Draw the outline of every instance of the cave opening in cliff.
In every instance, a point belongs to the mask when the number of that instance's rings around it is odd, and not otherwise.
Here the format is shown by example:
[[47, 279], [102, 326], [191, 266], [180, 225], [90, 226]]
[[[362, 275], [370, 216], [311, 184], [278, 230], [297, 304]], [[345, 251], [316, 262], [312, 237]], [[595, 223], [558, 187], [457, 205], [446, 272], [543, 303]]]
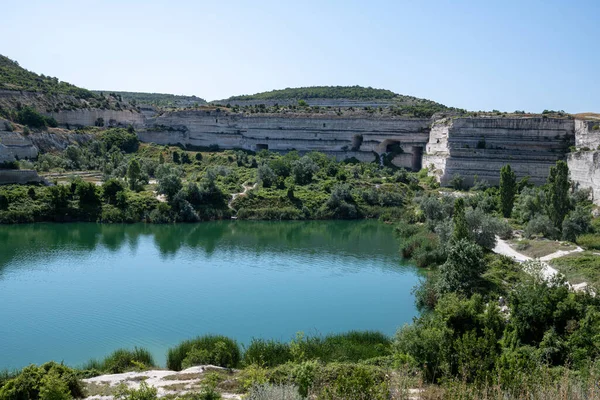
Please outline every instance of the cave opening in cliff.
[[256, 151], [264, 150], [268, 150], [269, 148], [268, 144], [256, 144]]
[[414, 171], [420, 171], [422, 168], [423, 151], [423, 147], [421, 146], [413, 146], [412, 149], [412, 158], [411, 169]]
[[403, 152], [399, 141], [386, 140], [384, 143], [386, 144], [385, 151], [387, 153], [395, 154], [399, 154]]

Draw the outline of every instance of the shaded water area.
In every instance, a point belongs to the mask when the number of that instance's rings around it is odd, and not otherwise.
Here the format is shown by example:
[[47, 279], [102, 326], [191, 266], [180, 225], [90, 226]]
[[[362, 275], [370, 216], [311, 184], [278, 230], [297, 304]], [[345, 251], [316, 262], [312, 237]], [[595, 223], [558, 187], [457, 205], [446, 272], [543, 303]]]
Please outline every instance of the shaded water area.
[[53, 360], [77, 366], [92, 358], [100, 358], [120, 347], [145, 346], [154, 354], [156, 361], [164, 366], [166, 349], [182, 340], [208, 333], [225, 334], [247, 344], [253, 336], [288, 341], [300, 330], [308, 334], [325, 334], [350, 330], [379, 330], [389, 335], [417, 314], [411, 290], [418, 280], [416, 268], [404, 264], [398, 253], [398, 244], [391, 227], [376, 221], [340, 221], [272, 222], [229, 221], [194, 224], [164, 225], [37, 224], [32, 225], [0, 226], [0, 370]]

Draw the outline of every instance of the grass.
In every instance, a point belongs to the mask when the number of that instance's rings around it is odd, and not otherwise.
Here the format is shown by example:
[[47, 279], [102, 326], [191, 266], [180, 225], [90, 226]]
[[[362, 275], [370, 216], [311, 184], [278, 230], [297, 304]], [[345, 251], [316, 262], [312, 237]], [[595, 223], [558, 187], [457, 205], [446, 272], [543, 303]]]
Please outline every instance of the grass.
[[83, 370], [95, 370], [107, 373], [121, 373], [129, 371], [142, 371], [156, 366], [153, 358], [151, 354], [147, 349], [135, 347], [134, 350], [122, 349], [118, 349], [100, 361], [93, 359], [83, 366]]
[[534, 240], [522, 239], [520, 240], [516, 240], [510, 241], [511, 247], [512, 247], [519, 252], [531, 258], [540, 258], [560, 250], [566, 251], [576, 249], [573, 245], [568, 243], [548, 240]]
[[600, 255], [595, 254], [594, 252], [584, 251], [584, 252], [572, 254], [552, 260], [551, 265], [564, 274], [567, 279], [570, 283], [575, 283], [587, 282], [593, 286], [597, 287], [600, 283]]
[[577, 237], [576, 241], [580, 246], [586, 249], [593, 250], [600, 250], [600, 235], [596, 234], [585, 234]]
[[195, 365], [210, 364], [228, 368], [232, 368], [239, 365], [241, 358], [240, 348], [235, 340], [221, 335], [205, 335], [194, 339], [183, 341], [178, 345], [168, 350], [167, 359], [167, 368], [172, 370], [179, 371], [185, 368]]

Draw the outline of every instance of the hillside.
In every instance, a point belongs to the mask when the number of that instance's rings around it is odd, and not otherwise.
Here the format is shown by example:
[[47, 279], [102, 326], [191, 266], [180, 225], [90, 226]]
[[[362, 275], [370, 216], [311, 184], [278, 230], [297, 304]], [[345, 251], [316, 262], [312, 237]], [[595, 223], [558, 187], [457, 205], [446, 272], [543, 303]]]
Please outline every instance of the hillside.
[[288, 88], [249, 95], [233, 96], [226, 100], [268, 100], [291, 99], [310, 99], [314, 98], [331, 99], [352, 99], [356, 100], [361, 99], [392, 99], [399, 96], [391, 91], [383, 89], [376, 89], [369, 87], [367, 88], [359, 86], [314, 86], [310, 87]]
[[196, 96], [176, 95], [172, 94], [154, 93], [116, 91], [102, 91], [94, 90], [93, 93], [100, 94], [111, 93], [121, 97], [125, 101], [130, 103], [139, 105], [143, 104], [166, 108], [184, 108], [207, 104], [206, 100]]
[[58, 78], [40, 75], [22, 68], [17, 62], [12, 60], [0, 54], [0, 89], [11, 90], [19, 90], [44, 93], [45, 94], [56, 94], [71, 95], [77, 98], [84, 99], [100, 98], [97, 95], [86, 89], [80, 88], [69, 83], [61, 81]]

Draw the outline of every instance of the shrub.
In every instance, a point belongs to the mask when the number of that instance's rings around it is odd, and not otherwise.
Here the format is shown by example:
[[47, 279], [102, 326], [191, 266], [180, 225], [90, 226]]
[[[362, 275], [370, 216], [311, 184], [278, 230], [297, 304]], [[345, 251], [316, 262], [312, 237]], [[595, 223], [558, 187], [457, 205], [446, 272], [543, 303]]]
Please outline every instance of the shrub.
[[447, 261], [439, 268], [439, 284], [440, 292], [459, 292], [469, 294], [475, 284], [479, 280], [480, 276], [485, 270], [485, 266], [481, 249], [478, 245], [472, 243], [466, 239], [460, 239], [450, 246]]
[[315, 174], [319, 169], [318, 165], [308, 156], [303, 156], [303, 157], [291, 163], [291, 172], [294, 178], [296, 183], [303, 185], [307, 184], [311, 182], [313, 178], [313, 174]]
[[153, 400], [157, 398], [157, 394], [158, 392], [156, 388], [148, 385], [145, 381], [141, 381], [139, 389], [129, 388], [124, 384], [120, 385], [115, 394], [114, 398], [120, 400]]
[[286, 363], [292, 359], [292, 357], [289, 344], [271, 340], [258, 339], [254, 338], [245, 350], [243, 360], [245, 365], [257, 364], [257, 365], [265, 367], [271, 367]]
[[525, 229], [524, 233], [527, 238], [531, 238], [534, 236], [540, 235], [547, 238], [557, 238], [558, 232], [553, 223], [547, 215], [537, 215], [530, 220]]
[[34, 107], [26, 106], [17, 112], [16, 120], [21, 124], [26, 125], [33, 128], [42, 128], [46, 126], [46, 117], [45, 117], [34, 109]]
[[41, 382], [41, 386], [39, 392], [39, 396], [41, 400], [68, 400], [72, 399], [72, 397], [68, 386], [66, 382], [62, 380], [56, 371], [51, 371], [42, 378]]
[[267, 164], [263, 164], [258, 167], [257, 176], [258, 180], [262, 183], [263, 187], [268, 188], [272, 186], [276, 182], [277, 176], [271, 168]]
[[32, 365], [25, 368], [15, 377], [6, 381], [0, 389], [0, 400], [20, 400], [55, 399], [60, 400], [73, 397], [78, 398], [84, 397], [84, 392], [83, 387], [77, 376], [76, 371], [61, 364], [50, 362], [40, 366]]
[[235, 367], [239, 364], [241, 357], [240, 349], [236, 341], [227, 337], [218, 335], [206, 335], [191, 340], [187, 340], [168, 350], [167, 359], [167, 368], [177, 371], [189, 366], [201, 364], [210, 364], [223, 367], [231, 368]]
[[111, 147], [116, 147], [123, 151], [127, 153], [131, 153], [136, 152], [139, 146], [139, 140], [136, 134], [132, 133], [125, 129], [119, 128], [107, 129], [109, 130], [104, 131], [100, 137], [101, 141], [105, 144], [107, 150], [113, 148]]
[[95, 360], [90, 360], [83, 369], [95, 369], [109, 373], [121, 373], [132, 370], [145, 370], [151, 367], [155, 367], [154, 359], [151, 354], [147, 349], [135, 347], [133, 351], [125, 349], [118, 349], [99, 362]]
[[301, 400], [304, 398], [298, 393], [298, 389], [295, 385], [285, 384], [274, 385], [270, 384], [262, 384], [260, 385], [256, 385], [252, 387], [246, 399], [249, 400]]
[[590, 231], [591, 225], [591, 212], [584, 207], [578, 206], [568, 214], [562, 223], [562, 239], [565, 240], [574, 242], [577, 237]]
[[460, 174], [456, 173], [449, 182], [450, 187], [451, 187], [456, 190], [461, 190], [465, 189], [464, 180], [464, 179]]

